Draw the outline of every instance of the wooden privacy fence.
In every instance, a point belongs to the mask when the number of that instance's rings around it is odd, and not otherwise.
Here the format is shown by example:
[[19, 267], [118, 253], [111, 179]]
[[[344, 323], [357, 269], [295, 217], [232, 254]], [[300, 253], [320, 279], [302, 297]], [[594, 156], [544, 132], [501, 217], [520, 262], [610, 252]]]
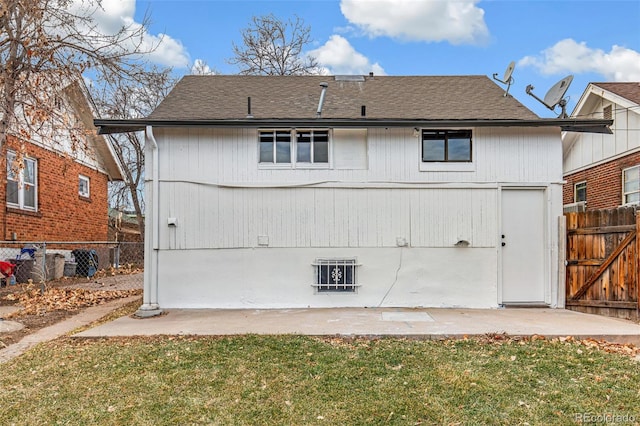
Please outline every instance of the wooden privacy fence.
[[566, 247], [566, 308], [584, 312], [637, 320], [639, 316], [639, 288], [640, 218], [635, 207], [622, 207], [617, 209], [613, 209], [566, 213], [567, 242]]

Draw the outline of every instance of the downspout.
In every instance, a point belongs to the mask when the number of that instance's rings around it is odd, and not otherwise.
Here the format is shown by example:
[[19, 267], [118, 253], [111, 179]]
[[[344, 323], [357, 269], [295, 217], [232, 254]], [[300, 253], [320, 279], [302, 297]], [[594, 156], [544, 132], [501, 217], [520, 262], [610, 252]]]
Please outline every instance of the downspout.
[[[145, 223], [145, 259], [144, 280], [143, 303], [141, 307], [136, 311], [136, 316], [143, 317], [151, 317], [159, 315], [162, 313], [158, 303], [158, 268], [159, 264], [158, 260], [159, 250], [159, 210], [160, 206], [159, 197], [159, 150], [157, 142], [153, 134], [152, 126], [146, 126], [145, 134], [147, 143], [150, 143], [152, 151], [151, 202], [151, 224]], [[149, 241], [149, 236], [151, 236], [151, 241]]]

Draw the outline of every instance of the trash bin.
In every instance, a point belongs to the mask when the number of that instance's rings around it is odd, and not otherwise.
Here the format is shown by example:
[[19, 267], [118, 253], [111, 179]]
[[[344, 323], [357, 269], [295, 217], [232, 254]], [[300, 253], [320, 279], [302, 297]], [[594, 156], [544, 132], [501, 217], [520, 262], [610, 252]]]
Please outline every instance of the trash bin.
[[14, 275], [17, 283], [26, 283], [30, 279], [34, 279], [33, 274], [34, 270], [35, 260], [31, 259], [6, 259], [7, 261], [16, 265], [15, 271]]
[[70, 262], [66, 261], [68, 262], [64, 262], [64, 268], [63, 275], [66, 277], [76, 276], [77, 264], [76, 262]]
[[53, 254], [46, 253], [46, 262], [47, 280], [56, 279], [60, 279], [64, 274], [64, 255], [57, 253], [51, 253]]
[[76, 275], [86, 277], [91, 277], [97, 272], [98, 258], [97, 254], [95, 250], [77, 249], [72, 251], [72, 255], [73, 255], [77, 264], [76, 269]]

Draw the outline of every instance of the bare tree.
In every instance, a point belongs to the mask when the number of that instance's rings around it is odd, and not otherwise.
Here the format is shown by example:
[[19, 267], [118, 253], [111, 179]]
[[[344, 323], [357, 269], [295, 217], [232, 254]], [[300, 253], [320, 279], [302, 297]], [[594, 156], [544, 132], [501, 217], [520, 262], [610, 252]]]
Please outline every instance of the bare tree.
[[[132, 119], [145, 117], [153, 111], [176, 83], [171, 69], [158, 69], [154, 68], [149, 71], [139, 74], [136, 80], [116, 80], [110, 84], [92, 87], [92, 93], [99, 112], [103, 116], [115, 119]], [[113, 182], [110, 188], [110, 205], [120, 210], [133, 210], [136, 216], [140, 233], [144, 238], [144, 199], [143, 195], [144, 171], [144, 144], [145, 138], [142, 132], [109, 135], [116, 155], [122, 166], [124, 174], [124, 182]]]
[[57, 128], [64, 128], [68, 118], [59, 107], [59, 101], [56, 95], [65, 87], [89, 71], [100, 81], [114, 81], [121, 78], [138, 76], [145, 24], [119, 28], [115, 33], [106, 34], [101, 31], [94, 17], [101, 7], [100, 0], [85, 0], [78, 2], [67, 0], [0, 0], [0, 152], [10, 134], [22, 140], [29, 140], [37, 135], [45, 144]]
[[318, 65], [316, 59], [303, 53], [304, 48], [311, 42], [310, 33], [310, 26], [306, 26], [300, 17], [283, 21], [271, 14], [266, 16], [253, 17], [250, 25], [242, 31], [243, 44], [239, 46], [233, 43], [234, 57], [228, 60], [229, 64], [238, 65], [240, 69], [240, 74], [247, 75], [301, 75], [318, 74]]

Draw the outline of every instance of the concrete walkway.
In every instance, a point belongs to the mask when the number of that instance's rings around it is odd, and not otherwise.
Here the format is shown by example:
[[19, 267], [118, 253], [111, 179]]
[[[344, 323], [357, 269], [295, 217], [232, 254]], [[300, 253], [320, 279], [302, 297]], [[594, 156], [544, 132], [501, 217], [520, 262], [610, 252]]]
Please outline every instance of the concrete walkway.
[[628, 321], [558, 309], [430, 309], [366, 308], [351, 308], [317, 309], [254, 310], [178, 309], [170, 310], [164, 315], [143, 319], [124, 317], [74, 335], [80, 337], [99, 337], [148, 335], [213, 335], [260, 334], [281, 334], [371, 336], [393, 336], [431, 338], [457, 337], [506, 333], [513, 336], [543, 335], [547, 338], [569, 336], [580, 338], [591, 338], [618, 343], [629, 343], [640, 346], [640, 324]]
[[104, 304], [87, 308], [80, 313], [72, 317], [45, 328], [43, 328], [31, 334], [27, 335], [18, 342], [0, 350], [0, 364], [4, 363], [20, 355], [37, 344], [55, 339], [65, 335], [80, 327], [86, 326], [99, 319], [107, 315], [113, 311], [141, 297], [139, 296], [132, 296], [130, 297], [113, 300]]

